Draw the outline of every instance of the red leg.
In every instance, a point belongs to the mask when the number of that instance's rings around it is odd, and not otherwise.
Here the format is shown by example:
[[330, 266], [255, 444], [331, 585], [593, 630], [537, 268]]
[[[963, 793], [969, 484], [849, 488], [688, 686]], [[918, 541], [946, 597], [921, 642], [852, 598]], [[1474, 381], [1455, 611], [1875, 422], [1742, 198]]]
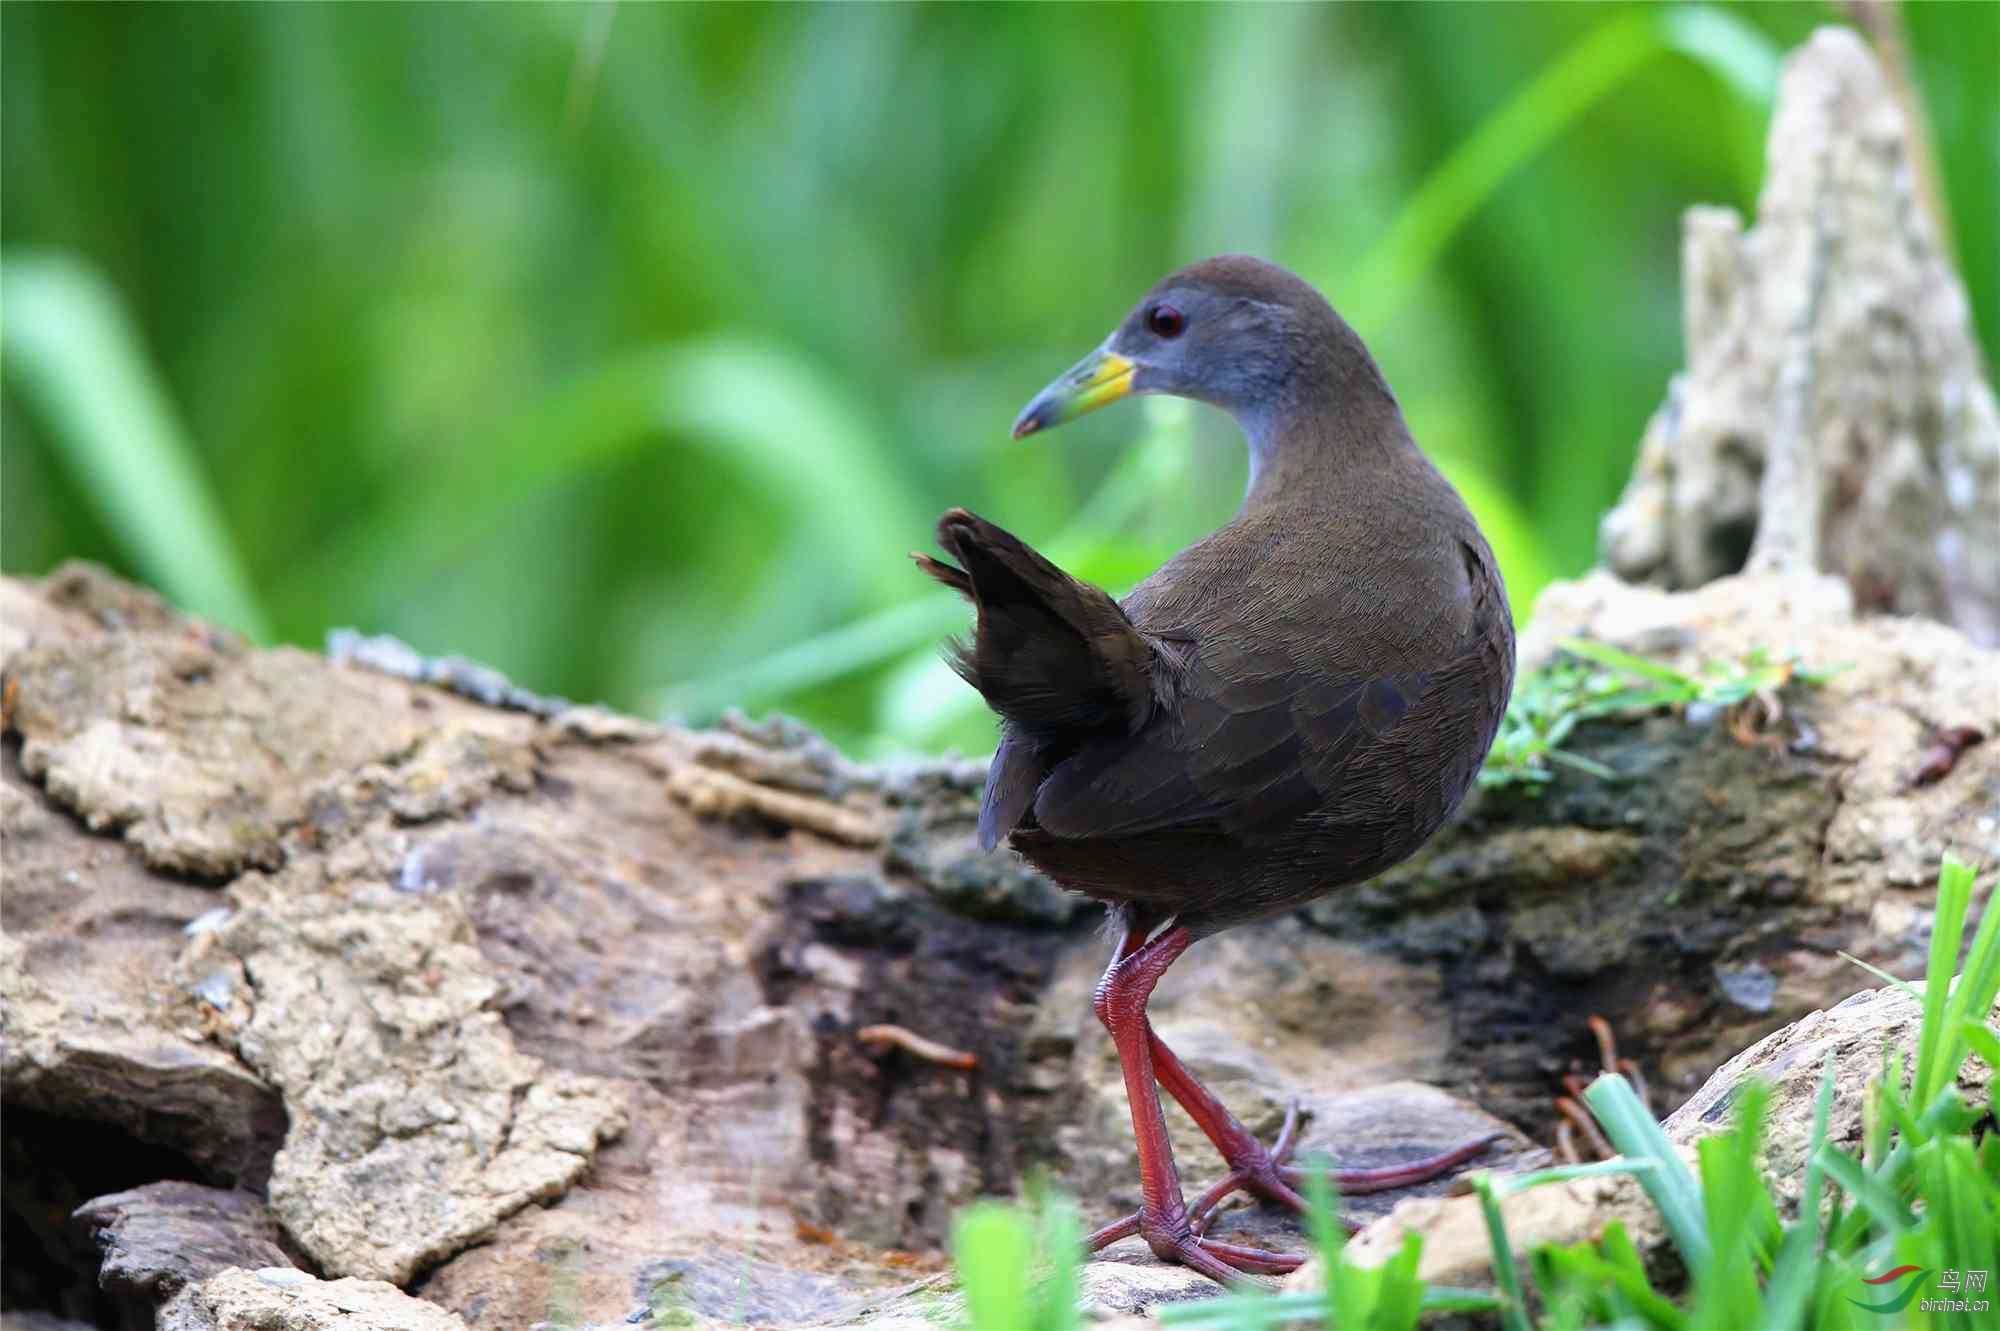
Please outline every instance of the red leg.
[[[1223, 1157], [1231, 1172], [1200, 1196], [1190, 1209], [1190, 1221], [1198, 1233], [1207, 1230], [1220, 1203], [1238, 1190], [1302, 1213], [1307, 1204], [1296, 1188], [1304, 1183], [1305, 1171], [1285, 1165], [1295, 1144], [1298, 1116], [1295, 1105], [1288, 1112], [1276, 1143], [1269, 1151], [1192, 1074], [1155, 1033], [1148, 1046], [1160, 1084], [1186, 1110]], [[1358, 1195], [1407, 1186], [1434, 1179], [1477, 1155], [1505, 1134], [1492, 1133], [1450, 1150], [1393, 1167], [1333, 1170], [1332, 1180], [1344, 1195]]]
[[1300, 1265], [1302, 1258], [1203, 1239], [1193, 1231], [1182, 1193], [1156, 1085], [1145, 1006], [1160, 977], [1193, 941], [1187, 930], [1174, 924], [1149, 942], [1139, 943], [1137, 929], [1127, 933], [1095, 993], [1094, 1010], [1113, 1038], [1123, 1072], [1140, 1162], [1142, 1207], [1137, 1216], [1102, 1229], [1089, 1240], [1092, 1252], [1136, 1232], [1161, 1259], [1184, 1264], [1222, 1283], [1232, 1280], [1239, 1269], [1278, 1274]]
[[[1195, 1232], [1205, 1232], [1221, 1202], [1239, 1190], [1302, 1213], [1307, 1204], [1294, 1185], [1303, 1185], [1305, 1171], [1285, 1166], [1295, 1142], [1298, 1119], [1297, 1106], [1290, 1108], [1276, 1143], [1269, 1151], [1192, 1073], [1147, 1023], [1148, 1050], [1158, 1082], [1188, 1113], [1229, 1165], [1229, 1174], [1198, 1197], [1188, 1214]], [[1436, 1178], [1479, 1153], [1504, 1134], [1494, 1133], [1441, 1153], [1396, 1166], [1371, 1169], [1334, 1170], [1333, 1181], [1344, 1194], [1357, 1195], [1406, 1186]], [[1137, 945], [1129, 934], [1118, 952], [1121, 957]]]

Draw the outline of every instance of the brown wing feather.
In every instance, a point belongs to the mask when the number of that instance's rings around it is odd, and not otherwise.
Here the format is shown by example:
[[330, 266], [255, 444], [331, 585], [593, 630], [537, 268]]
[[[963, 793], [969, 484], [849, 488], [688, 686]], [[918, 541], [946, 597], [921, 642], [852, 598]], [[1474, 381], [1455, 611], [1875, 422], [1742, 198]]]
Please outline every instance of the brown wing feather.
[[[1327, 668], [1322, 645], [1347, 631], [1337, 616], [1319, 618], [1318, 634], [1288, 636], [1234, 626], [1191, 645], [1173, 709], [1164, 709], [1136, 736], [1099, 738], [1054, 767], [1035, 798], [1034, 822], [1050, 836], [1130, 838], [1177, 832], [1209, 832], [1229, 837], [1302, 819], [1316, 824], [1395, 827], [1433, 825], [1459, 800], [1489, 745], [1511, 681], [1512, 657], [1506, 602], [1482, 547], [1462, 546], [1463, 566], [1453, 596], [1439, 595], [1431, 609], [1452, 634], [1428, 667], [1368, 672]], [[1227, 610], [1207, 616], [1229, 622]]]
[[1127, 737], [1143, 726], [1155, 711], [1157, 650], [1104, 591], [1069, 576], [1013, 535], [963, 510], [953, 509], [940, 518], [937, 540], [958, 560], [959, 568], [921, 554], [914, 557], [923, 572], [972, 599], [978, 611], [971, 642], [952, 645], [949, 661], [1004, 720], [1003, 738], [989, 775], [978, 831], [987, 849], [1021, 823], [1051, 765], [1097, 737]]
[[940, 518], [937, 540], [959, 561], [979, 613], [972, 641], [954, 652], [956, 669], [1013, 728], [1045, 747], [1068, 748], [1088, 736], [1108, 732], [1128, 734], [1142, 725], [1153, 709], [1154, 648], [1104, 591], [1069, 576], [1009, 533], [959, 508]]
[[1177, 715], [1162, 718], [1135, 738], [1088, 743], [1052, 771], [1035, 800], [1035, 822], [1050, 835], [1127, 837], [1168, 830], [1205, 828], [1228, 835], [1288, 822], [1323, 808], [1340, 796], [1344, 775], [1353, 755], [1398, 724], [1430, 680], [1423, 674], [1373, 679], [1335, 679], [1289, 668], [1252, 675], [1230, 675], [1199, 662], [1184, 686]]

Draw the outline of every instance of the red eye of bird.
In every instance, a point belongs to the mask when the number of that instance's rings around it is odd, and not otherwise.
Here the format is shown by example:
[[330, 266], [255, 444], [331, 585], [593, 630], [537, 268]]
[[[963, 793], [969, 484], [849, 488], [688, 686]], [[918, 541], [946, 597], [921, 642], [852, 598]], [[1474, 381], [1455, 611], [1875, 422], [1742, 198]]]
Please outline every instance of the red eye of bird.
[[1176, 308], [1164, 304], [1153, 307], [1147, 314], [1147, 326], [1153, 334], [1164, 339], [1171, 339], [1180, 335], [1186, 326], [1185, 316]]

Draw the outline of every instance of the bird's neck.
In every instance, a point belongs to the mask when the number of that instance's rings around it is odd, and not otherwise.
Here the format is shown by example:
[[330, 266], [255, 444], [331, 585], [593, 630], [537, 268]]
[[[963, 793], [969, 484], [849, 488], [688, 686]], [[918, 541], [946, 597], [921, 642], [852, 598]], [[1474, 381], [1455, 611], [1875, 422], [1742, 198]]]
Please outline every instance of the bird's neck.
[[1234, 413], [1249, 446], [1249, 478], [1243, 505], [1244, 510], [1322, 506], [1379, 485], [1384, 474], [1426, 469], [1426, 463], [1410, 435], [1393, 398], [1385, 396], [1378, 401], [1367, 398], [1335, 408], [1287, 400]]

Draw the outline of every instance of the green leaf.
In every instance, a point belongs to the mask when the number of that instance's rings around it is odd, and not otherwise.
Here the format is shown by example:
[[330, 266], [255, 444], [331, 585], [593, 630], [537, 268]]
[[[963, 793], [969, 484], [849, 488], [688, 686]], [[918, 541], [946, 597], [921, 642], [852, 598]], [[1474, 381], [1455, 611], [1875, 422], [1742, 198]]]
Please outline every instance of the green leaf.
[[1960, 1037], [1971, 1050], [1996, 1071], [2000, 1071], [2000, 1032], [1996, 1032], [1990, 1024], [1974, 1021], [1963, 1021], [1960, 1026]]
[[1816, 1152], [1814, 1158], [1828, 1176], [1854, 1200], [1858, 1208], [1883, 1227], [1894, 1230], [1905, 1230], [1914, 1226], [1915, 1221], [1909, 1210], [1888, 1187], [1851, 1155], [1829, 1145]]
[[1614, 1304], [1620, 1301], [1648, 1326], [1676, 1331], [1692, 1325], [1689, 1316], [1670, 1299], [1653, 1288], [1620, 1222], [1611, 1223], [1602, 1239], [1603, 1253], [1586, 1244], [1544, 1251], [1551, 1260], [1551, 1268], [1570, 1289], [1596, 1296], [1596, 1302]]
[[1586, 1089], [1583, 1098], [1616, 1150], [1630, 1159], [1654, 1161], [1655, 1169], [1641, 1176], [1641, 1183], [1659, 1210], [1686, 1266], [1699, 1278], [1712, 1259], [1713, 1252], [1704, 1218], [1700, 1187], [1650, 1112], [1621, 1075], [1601, 1076]]
[[1740, 1089], [1732, 1128], [1697, 1142], [1704, 1210], [1713, 1259], [1696, 1273], [1692, 1322], [1703, 1327], [1748, 1326], [1760, 1324], [1759, 1259], [1776, 1228], [1775, 1211], [1757, 1163], [1765, 1113], [1770, 1100], [1770, 1087], [1754, 1079]]
[[1917, 987], [1843, 950], [1838, 950], [1837, 955], [1899, 991], [1920, 1004], [1924, 1001], [1924, 995]]
[[1775, 101], [1782, 56], [1772, 41], [1733, 13], [1713, 6], [1695, 4], [1670, 6], [1659, 12], [1659, 22], [1670, 46], [1718, 74], [1748, 105], [1768, 109]]
[[1346, 279], [1343, 307], [1356, 327], [1368, 328], [1387, 321], [1464, 225], [1518, 168], [1538, 153], [1601, 98], [1665, 47], [1660, 29], [1643, 12], [1612, 19], [1586, 35], [1478, 127], [1425, 180], [1385, 233]]
[[1819, 1153], [1826, 1145], [1836, 1081], [1837, 1057], [1829, 1049], [1816, 1099], [1812, 1132], [1809, 1142], [1808, 1167], [1799, 1205], [1798, 1216], [1787, 1233], [1770, 1282], [1764, 1315], [1769, 1331], [1793, 1331], [1802, 1326], [1812, 1299], [1816, 1259], [1821, 1235], [1821, 1203], [1825, 1174]]
[[1971, 868], [1947, 858], [1939, 876], [1916, 1067], [1912, 1087], [1912, 1100], [1919, 1105], [1928, 1105], [1939, 1089], [1957, 1032], [1957, 1022], [1946, 1019], [1973, 881]]
[[1527, 1298], [1519, 1277], [1514, 1250], [1506, 1228], [1501, 1206], [1501, 1195], [1490, 1172], [1478, 1171], [1470, 1176], [1471, 1185], [1479, 1199], [1487, 1230], [1494, 1275], [1501, 1296], [1500, 1321], [1505, 1331], [1532, 1331], [1527, 1315]]
[[1305, 1163], [1304, 1194], [1308, 1204], [1307, 1228], [1324, 1268], [1327, 1293], [1326, 1321], [1329, 1328], [1352, 1323], [1353, 1306], [1360, 1298], [1353, 1276], [1344, 1262], [1346, 1231], [1340, 1220], [1339, 1196], [1333, 1180], [1330, 1162], [1322, 1156]]
[[268, 623], [230, 538], [224, 515], [156, 371], [118, 297], [94, 270], [68, 255], [12, 254], [0, 262], [0, 307], [5, 309], [6, 329], [0, 352], [8, 376], [47, 422], [57, 450], [135, 568], [176, 604], [262, 641], [269, 639]]
[[[1989, 884], [1986, 908], [1966, 956], [1962, 973], [1951, 986], [1943, 1017], [1944, 1027], [1937, 1042], [1944, 1051], [1937, 1074], [1940, 1087], [1954, 1081], [1970, 1048], [1961, 1035], [1966, 1024], [1990, 1020], [1996, 997], [2000, 997], [2000, 912], [1993, 909], [1995, 893]], [[1948, 856], [1940, 875], [1939, 899], [1943, 899], [1945, 878], [1952, 877], [1962, 883], [1966, 911], [1970, 909], [1974, 872], [1972, 868]]]
[[1670, 686], [1676, 691], [1692, 691], [1696, 682], [1693, 678], [1663, 663], [1647, 659], [1600, 642], [1572, 637], [1559, 640], [1558, 646], [1564, 651], [1608, 668], [1654, 680]]
[[1018, 1208], [995, 1203], [978, 1203], [961, 1211], [954, 1221], [952, 1247], [972, 1331], [1033, 1331], [1029, 1275], [1035, 1246], [1033, 1228], [1028, 1216]]

